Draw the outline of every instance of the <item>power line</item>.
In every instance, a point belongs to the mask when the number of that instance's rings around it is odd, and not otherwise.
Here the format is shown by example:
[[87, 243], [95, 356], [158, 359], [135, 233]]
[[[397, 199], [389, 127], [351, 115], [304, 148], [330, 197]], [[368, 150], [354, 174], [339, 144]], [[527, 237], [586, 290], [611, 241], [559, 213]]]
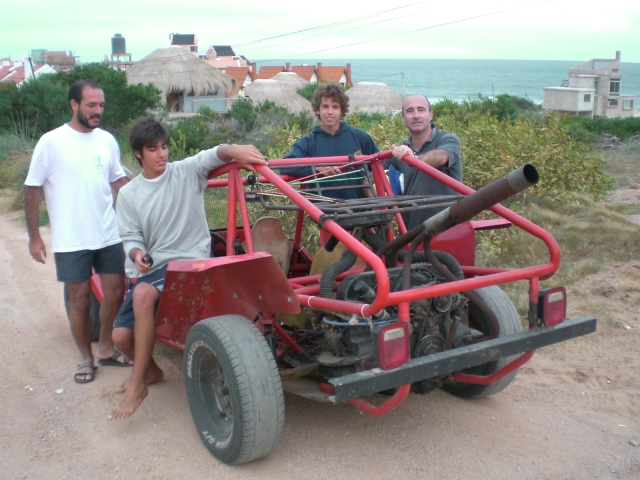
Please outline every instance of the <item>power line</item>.
[[[362, 25], [351, 27], [350, 28], [351, 31], [357, 29], [363, 28], [382, 23], [386, 23], [395, 20], [411, 16], [428, 11], [428, 9], [420, 10], [416, 12], [412, 12], [408, 14], [401, 15], [391, 18], [387, 18]], [[251, 50], [253, 51], [260, 50], [271, 48], [297, 42], [303, 40], [289, 40], [284, 42], [273, 45], [266, 46]], [[320, 34], [304, 38], [305, 41], [315, 38], [321, 37], [327, 34], [322, 33], [321, 32]]]
[[[474, 16], [442, 23], [407, 31], [384, 36], [336, 46], [289, 56], [288, 58], [296, 57], [300, 57], [313, 54], [377, 41], [427, 30], [432, 29], [485, 17], [491, 16], [540, 4], [553, 2], [555, 0], [546, 0], [538, 2], [527, 4]], [[267, 38], [265, 41], [270, 39], [328, 27], [343, 24], [351, 21], [355, 21], [369, 18], [378, 14], [400, 9], [426, 2], [431, 0], [422, 1], [411, 4], [360, 17], [356, 19], [346, 20], [334, 23], [290, 33]], [[151, 61], [147, 61], [147, 64], [152, 64], [156, 62], [161, 63], [163, 59], [168, 57], [159, 57]], [[262, 60], [253, 63], [262, 63], [278, 61], [282, 59], [276, 59]], [[390, 19], [383, 20], [371, 23], [363, 26], [368, 26], [385, 21], [389, 21]], [[392, 18], [391, 20], [415, 14], [415, 12], [407, 15], [402, 15]], [[256, 43], [259, 41], [254, 41], [236, 45], [247, 45], [251, 43]], [[284, 43], [264, 48], [268, 48], [292, 42], [282, 42]], [[322, 34], [309, 38], [316, 38]], [[184, 72], [185, 73], [192, 71], [192, 69]], [[362, 26], [356, 27], [361, 28]]]
[[424, 0], [422, 1], [405, 5], [358, 17], [353, 18], [318, 26], [278, 35], [273, 36], [261, 39], [238, 44], [235, 45], [238, 47], [242, 47], [271, 40], [278, 38], [284, 37], [321, 29], [344, 25], [344, 24], [369, 18], [388, 12], [405, 8], [423, 3], [426, 3], [432, 0]]
[[[461, 19], [421, 28], [403, 32], [361, 41], [339, 46], [331, 47], [295, 55], [292, 55], [293, 57], [309, 55], [313, 54], [361, 44], [368, 43], [418, 32], [463, 22], [476, 19], [499, 14], [528, 7], [545, 3], [553, 2], [555, 0], [546, 0], [534, 3], [515, 7]], [[261, 61], [260, 63], [272, 61], [276, 61], [277, 59]]]

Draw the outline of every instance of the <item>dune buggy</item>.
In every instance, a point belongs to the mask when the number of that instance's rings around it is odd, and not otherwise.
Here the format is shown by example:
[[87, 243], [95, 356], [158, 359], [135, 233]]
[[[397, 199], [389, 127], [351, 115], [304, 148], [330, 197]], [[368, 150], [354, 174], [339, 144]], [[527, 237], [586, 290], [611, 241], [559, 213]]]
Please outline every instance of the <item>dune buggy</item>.
[[[381, 163], [391, 152], [373, 155], [304, 159], [271, 160], [247, 178], [234, 163], [212, 171], [205, 197], [211, 231], [211, 258], [170, 262], [157, 314], [157, 340], [184, 351], [184, 379], [191, 413], [202, 441], [215, 457], [229, 464], [244, 463], [267, 455], [276, 447], [284, 427], [284, 391], [315, 400], [335, 403], [348, 402], [367, 413], [380, 417], [395, 408], [412, 392], [424, 395], [437, 387], [459, 397], [476, 398], [498, 393], [512, 382], [519, 367], [531, 358], [535, 349], [596, 331], [595, 317], [566, 318], [566, 291], [561, 287], [540, 290], [539, 281], [550, 278], [559, 267], [560, 251], [552, 235], [498, 203], [538, 181], [537, 169], [528, 164], [476, 192], [408, 155], [402, 160], [456, 190], [460, 195], [430, 197], [394, 196]], [[547, 244], [549, 263], [516, 269], [475, 265], [476, 231], [513, 225]], [[315, 175], [315, 166], [336, 166], [343, 171], [359, 171], [367, 180], [363, 185], [336, 187], [368, 189], [371, 194], [360, 199], [342, 201], [324, 196], [321, 179]], [[522, 280], [529, 284], [528, 327], [525, 331], [515, 307], [498, 285]], [[401, 214], [433, 208], [441, 211], [408, 232]], [[325, 244], [312, 256], [302, 244], [311, 224], [318, 225]], [[312, 174], [301, 179], [280, 175], [273, 170], [287, 166], [309, 166]], [[489, 208], [498, 219], [475, 221], [471, 218]], [[94, 293], [101, 299], [100, 286], [94, 281]]]

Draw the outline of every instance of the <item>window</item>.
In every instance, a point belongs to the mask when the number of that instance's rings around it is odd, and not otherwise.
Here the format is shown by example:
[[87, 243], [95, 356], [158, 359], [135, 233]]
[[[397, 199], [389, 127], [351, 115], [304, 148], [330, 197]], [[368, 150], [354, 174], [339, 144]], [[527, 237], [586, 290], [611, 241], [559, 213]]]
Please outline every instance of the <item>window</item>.
[[618, 100], [609, 100], [608, 105], [610, 107], [618, 107]]
[[634, 100], [632, 99], [625, 99], [623, 108], [626, 110], [633, 109], [634, 107]]
[[194, 45], [193, 45], [189, 47], [189, 51], [193, 53], [197, 53], [198, 49], [198, 47]]
[[611, 79], [610, 82], [609, 95], [613, 96], [617, 96], [620, 95], [620, 80], [618, 79]]
[[586, 103], [590, 103], [591, 101], [591, 94], [585, 94], [584, 97], [584, 102]]

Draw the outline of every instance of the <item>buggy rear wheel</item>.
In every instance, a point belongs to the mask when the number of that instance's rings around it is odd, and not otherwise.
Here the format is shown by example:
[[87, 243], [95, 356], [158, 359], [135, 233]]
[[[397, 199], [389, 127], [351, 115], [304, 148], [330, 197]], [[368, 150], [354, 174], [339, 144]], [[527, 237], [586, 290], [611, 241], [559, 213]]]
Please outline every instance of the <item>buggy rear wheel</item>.
[[257, 327], [244, 317], [237, 315], [225, 315], [201, 321], [192, 327], [187, 337], [183, 365], [186, 392], [192, 416], [201, 439], [210, 452], [221, 461], [230, 464], [245, 463], [268, 455], [279, 442], [284, 426], [284, 398], [279, 372], [271, 350]]
[[[519, 316], [515, 307], [507, 295], [497, 285], [483, 288], [474, 291], [487, 306], [497, 317], [500, 329], [499, 338], [523, 331]], [[482, 398], [500, 392], [512, 382], [517, 374], [517, 370], [488, 385], [479, 385], [464, 383], [458, 383], [452, 380], [447, 380], [442, 387], [447, 392], [462, 398]], [[491, 334], [491, 323], [486, 314], [480, 311], [474, 304], [470, 303], [469, 308], [470, 326], [486, 334]], [[512, 356], [465, 370], [459, 373], [466, 373], [485, 376], [490, 375], [514, 360], [518, 356]]]
[[[99, 340], [100, 326], [100, 304], [95, 294], [91, 290], [91, 301], [89, 313], [91, 328], [91, 341], [94, 342]], [[70, 311], [69, 296], [66, 283], [64, 284], [63, 291], [64, 304], [67, 317], [69, 320]]]

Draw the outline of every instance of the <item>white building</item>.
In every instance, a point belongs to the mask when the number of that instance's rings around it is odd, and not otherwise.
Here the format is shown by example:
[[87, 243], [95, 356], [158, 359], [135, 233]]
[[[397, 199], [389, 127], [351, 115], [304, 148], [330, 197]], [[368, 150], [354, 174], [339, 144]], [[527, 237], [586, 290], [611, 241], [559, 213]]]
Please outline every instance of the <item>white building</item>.
[[559, 87], [546, 87], [543, 91], [543, 108], [548, 111], [554, 111], [592, 117], [623, 117], [634, 116], [636, 109], [636, 95], [625, 95], [621, 93], [621, 82], [624, 77], [620, 71], [620, 51], [617, 51], [615, 59], [593, 59], [578, 66], [569, 69], [568, 79]]

